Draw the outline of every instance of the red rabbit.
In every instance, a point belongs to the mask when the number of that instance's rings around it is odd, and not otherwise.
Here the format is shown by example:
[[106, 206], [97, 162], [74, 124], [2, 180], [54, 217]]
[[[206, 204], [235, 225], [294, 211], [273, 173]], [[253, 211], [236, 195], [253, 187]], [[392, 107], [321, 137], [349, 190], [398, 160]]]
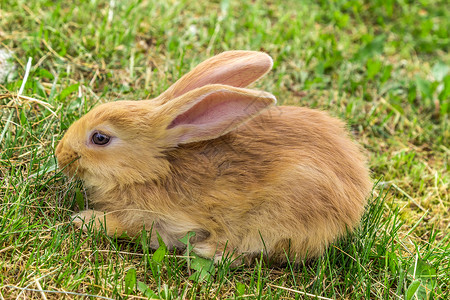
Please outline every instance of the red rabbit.
[[[93, 210], [87, 210], [75, 215], [74, 223], [86, 230], [85, 222], [94, 217], [96, 227], [105, 226], [109, 235], [119, 234], [138, 235], [143, 227], [156, 229], [168, 247], [183, 247], [178, 240], [191, 231], [196, 232], [193, 251], [204, 257], [220, 260], [225, 250], [248, 261], [264, 252], [272, 260], [283, 262], [288, 258], [296, 261], [320, 255], [331, 242], [358, 224], [363, 213], [372, 185], [365, 159], [359, 146], [350, 138], [343, 122], [321, 111], [301, 107], [273, 106], [277, 100], [269, 93], [244, 88], [271, 70], [273, 61], [266, 53], [248, 51], [228, 51], [206, 60], [180, 79], [160, 96], [152, 100], [120, 101], [100, 105], [72, 124], [55, 150], [59, 164], [67, 175], [81, 179], [88, 191]], [[152, 238], [151, 247], [157, 247], [157, 240]]]

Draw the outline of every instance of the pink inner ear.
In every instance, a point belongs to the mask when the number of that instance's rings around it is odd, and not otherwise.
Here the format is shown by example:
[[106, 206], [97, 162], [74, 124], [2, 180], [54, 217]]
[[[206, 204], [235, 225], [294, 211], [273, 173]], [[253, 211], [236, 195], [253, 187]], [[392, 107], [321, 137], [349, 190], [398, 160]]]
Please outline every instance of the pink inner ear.
[[[207, 93], [203, 92], [201, 88], [188, 97], [189, 101], [185, 103], [180, 107], [189, 107], [187, 110], [176, 115], [170, 124], [166, 129], [177, 129], [172, 132], [173, 143], [178, 144], [183, 144], [213, 139], [226, 134], [238, 126], [256, 116], [263, 110], [276, 102], [275, 97], [266, 93], [234, 88], [226, 88], [220, 89], [216, 87], [212, 92], [210, 87]], [[183, 103], [185, 99], [179, 99]]]
[[203, 125], [220, 123], [229, 120], [230, 125], [234, 119], [239, 120], [244, 116], [249, 114], [249, 112], [246, 113], [246, 109], [249, 104], [249, 101], [237, 101], [231, 97], [224, 101], [223, 96], [215, 95], [207, 95], [204, 99], [185, 112], [174, 119], [168, 128], [172, 128], [181, 125]]
[[263, 95], [257, 96], [254, 94], [223, 90], [217, 90], [196, 99], [197, 103], [187, 110], [175, 117], [168, 127], [168, 129], [175, 128], [184, 128], [176, 139], [176, 143], [181, 144], [211, 139], [224, 135], [246, 121], [250, 119], [261, 111], [275, 102], [274, 96]]

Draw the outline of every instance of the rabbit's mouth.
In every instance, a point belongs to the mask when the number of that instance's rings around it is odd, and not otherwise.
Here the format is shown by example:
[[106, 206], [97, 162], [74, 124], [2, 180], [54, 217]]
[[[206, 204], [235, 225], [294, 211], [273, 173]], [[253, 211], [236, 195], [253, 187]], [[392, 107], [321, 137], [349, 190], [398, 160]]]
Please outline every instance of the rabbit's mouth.
[[64, 138], [60, 141], [55, 150], [55, 154], [57, 158], [58, 164], [59, 169], [65, 174], [70, 177], [74, 176], [75, 174], [80, 175], [80, 165], [79, 161], [81, 157], [76, 151], [74, 151], [72, 147], [68, 147], [65, 137]]
[[78, 160], [82, 157], [75, 155], [68, 156], [70, 157], [65, 156], [61, 157], [57, 156], [58, 160], [58, 163], [59, 167], [63, 173], [70, 177], [77, 175], [79, 177], [83, 172], [82, 168], [80, 168], [80, 163], [79, 165]]
[[77, 153], [70, 151], [71, 152], [66, 151], [62, 151], [58, 146], [55, 152], [57, 158], [58, 164], [59, 169], [65, 174], [70, 177], [75, 175], [79, 173], [80, 169], [79, 159], [81, 158]]

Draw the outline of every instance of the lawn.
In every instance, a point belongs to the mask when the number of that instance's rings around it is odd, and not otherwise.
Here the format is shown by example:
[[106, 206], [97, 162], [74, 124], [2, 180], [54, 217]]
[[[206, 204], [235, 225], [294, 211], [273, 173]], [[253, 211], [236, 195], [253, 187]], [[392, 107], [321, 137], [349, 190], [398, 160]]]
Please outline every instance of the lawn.
[[[123, 1], [1, 0], [0, 8], [0, 299], [144, 299], [211, 298], [288, 299], [450, 299], [450, 254], [449, 143], [450, 82], [449, 29], [450, 11], [446, 0], [408, 1], [404, 0], [268, 1], [190, 1], [180, 0], [158, 1], [137, 0]], [[148, 247], [148, 235], [133, 239], [107, 237], [100, 231], [81, 232], [70, 223], [70, 216], [88, 203], [82, 184], [70, 181], [56, 168], [55, 147], [69, 125], [99, 103], [128, 99], [149, 99], [158, 95], [198, 63], [220, 52], [232, 49], [262, 50], [274, 58], [273, 70], [253, 86], [274, 93], [279, 104], [303, 106], [325, 110], [346, 121], [354, 137], [366, 150], [374, 184], [367, 211], [358, 230], [330, 247], [322, 258], [297, 265], [275, 266], [259, 260], [253, 267], [230, 268], [227, 260], [217, 266], [191, 255], [170, 252], [162, 244], [156, 252]]]

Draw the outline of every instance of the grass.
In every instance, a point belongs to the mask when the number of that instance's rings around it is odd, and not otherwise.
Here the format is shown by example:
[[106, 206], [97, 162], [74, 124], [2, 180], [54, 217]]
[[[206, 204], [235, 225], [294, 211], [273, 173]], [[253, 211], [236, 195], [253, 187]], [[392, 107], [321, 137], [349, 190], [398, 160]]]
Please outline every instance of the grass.
[[[363, 0], [339, 1], [215, 1], [209, 2], [176, 0], [156, 2], [143, 0], [117, 1], [5, 0], [0, 3], [0, 48], [12, 50], [15, 67], [8, 81], [0, 83], [0, 299], [120, 298], [243, 298], [308, 299], [315, 295], [319, 299], [448, 299], [450, 295], [450, 202], [448, 192], [450, 67], [448, 30], [450, 17], [445, 1]], [[275, 94], [281, 103], [319, 108], [347, 121], [357, 141], [367, 149], [375, 187], [359, 231], [333, 245], [322, 258], [295, 266], [275, 267], [259, 261], [255, 266], [232, 269], [225, 263], [201, 272], [205, 279], [188, 278], [197, 270], [209, 266], [207, 261], [168, 252], [162, 245], [156, 253], [148, 248], [146, 234], [135, 240], [109, 238], [100, 232], [80, 233], [70, 222], [70, 216], [85, 200], [82, 185], [68, 182], [55, 167], [54, 148], [68, 126], [95, 105], [107, 101], [150, 98], [159, 94], [184, 73], [208, 57], [228, 49], [249, 49], [266, 51], [275, 59], [274, 70], [255, 85]], [[24, 79], [28, 58], [32, 58], [28, 80]]]

